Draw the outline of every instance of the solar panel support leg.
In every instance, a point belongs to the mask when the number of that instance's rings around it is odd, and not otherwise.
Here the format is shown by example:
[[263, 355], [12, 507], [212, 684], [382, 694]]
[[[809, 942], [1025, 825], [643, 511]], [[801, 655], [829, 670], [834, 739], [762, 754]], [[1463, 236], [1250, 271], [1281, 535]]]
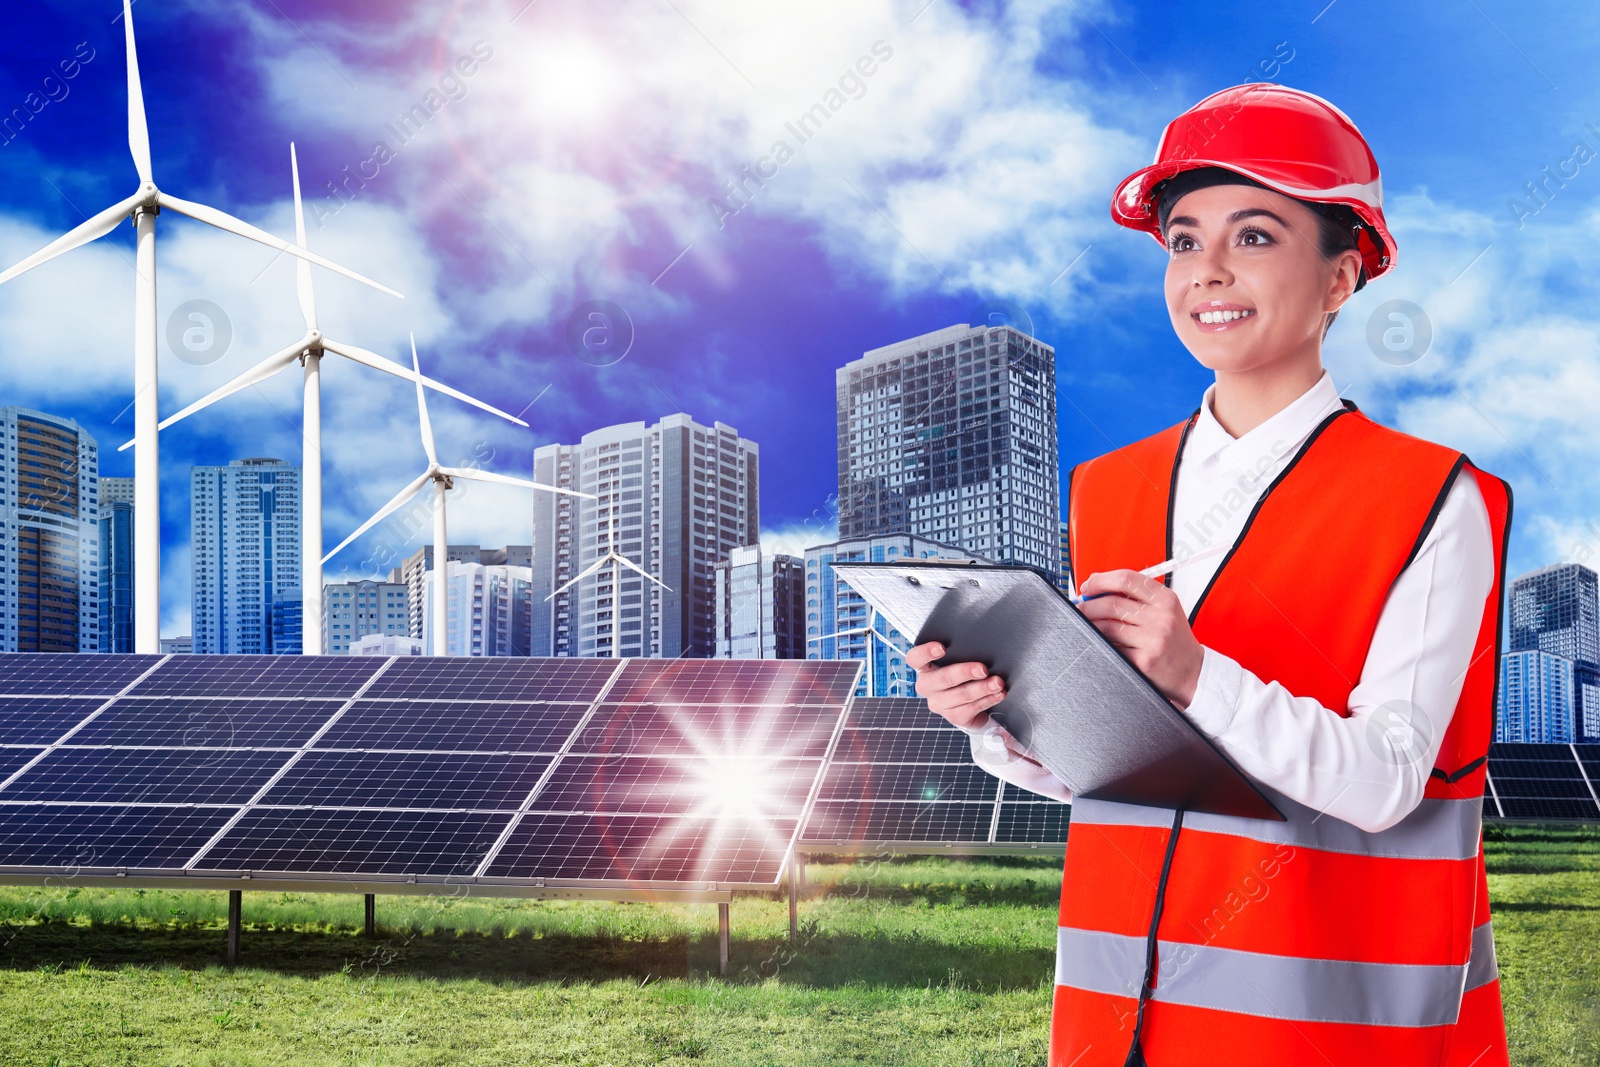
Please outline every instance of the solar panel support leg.
[[803, 891], [805, 882], [805, 865], [806, 859], [805, 855], [796, 853], [795, 858], [797, 883]]
[[367, 937], [376, 937], [375, 907], [375, 894], [364, 894], [364, 932]]
[[728, 969], [730, 930], [730, 903], [721, 901], [718, 905], [719, 923], [719, 974], [725, 977]]
[[791, 857], [789, 868], [788, 900], [789, 908], [789, 940], [791, 944], [797, 941], [798, 933], [798, 903], [800, 886], [798, 868], [801, 861], [797, 853]]
[[228, 966], [236, 965], [238, 961], [241, 935], [242, 891], [230, 890], [228, 896], [228, 919], [226, 949], [226, 958]]

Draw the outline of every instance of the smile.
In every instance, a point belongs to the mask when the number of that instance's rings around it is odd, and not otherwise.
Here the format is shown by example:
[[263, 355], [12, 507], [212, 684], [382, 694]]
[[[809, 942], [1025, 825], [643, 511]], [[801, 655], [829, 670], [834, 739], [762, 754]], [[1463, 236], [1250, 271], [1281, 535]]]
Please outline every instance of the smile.
[[1197, 312], [1194, 317], [1209, 326], [1220, 326], [1224, 323], [1234, 322], [1240, 318], [1247, 318], [1257, 313], [1252, 310], [1226, 310], [1226, 312]]

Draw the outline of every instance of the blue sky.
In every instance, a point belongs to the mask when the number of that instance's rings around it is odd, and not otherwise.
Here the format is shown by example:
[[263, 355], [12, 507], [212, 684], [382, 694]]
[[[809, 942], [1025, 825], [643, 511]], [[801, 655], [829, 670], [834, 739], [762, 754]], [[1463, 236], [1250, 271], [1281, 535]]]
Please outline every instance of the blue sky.
[[[1217, 88], [1269, 78], [1335, 101], [1363, 129], [1380, 161], [1399, 268], [1353, 298], [1328, 338], [1324, 359], [1340, 389], [1378, 419], [1456, 447], [1513, 484], [1517, 502], [1511, 570], [1600, 555], [1595, 460], [1600, 444], [1595, 243], [1600, 222], [1600, 99], [1591, 51], [1598, 16], [1580, 4], [1528, 9], [1507, 2], [1243, 4], [971, 3], [877, 0], [775, 6], [705, 0], [408, 3], [142, 0], [134, 7], [158, 185], [291, 236], [288, 142], [297, 143], [314, 249], [407, 293], [403, 303], [319, 271], [318, 306], [326, 333], [397, 358], [414, 329], [426, 372], [528, 418], [525, 430], [442, 398], [430, 405], [444, 461], [485, 455], [488, 468], [526, 474], [534, 447], [617, 421], [652, 420], [675, 410], [733, 425], [762, 446], [762, 526], [771, 544], [803, 548], [835, 489], [833, 369], [869, 348], [977, 317], [995, 301], [1020, 308], [1057, 351], [1062, 468], [1180, 420], [1210, 379], [1173, 337], [1159, 292], [1164, 253], [1148, 237], [1115, 227], [1106, 208], [1115, 181], [1149, 160], [1165, 122]], [[15, 11], [0, 44], [0, 112], [27, 111], [0, 139], [0, 259], [9, 264], [132, 190], [119, 4], [44, 0]], [[131, 474], [131, 454], [114, 452], [131, 428], [132, 233], [129, 227], [0, 288], [0, 399], [75, 416], [105, 445], [104, 474]], [[160, 324], [193, 299], [220, 306], [233, 330], [228, 351], [205, 365], [162, 351], [162, 411], [172, 412], [301, 334], [287, 259], [169, 213], [160, 219]], [[335, 544], [423, 467], [411, 393], [359, 367], [326, 365], [327, 544]], [[188, 626], [188, 466], [258, 454], [299, 460], [298, 383], [291, 373], [163, 433], [165, 631]], [[527, 500], [474, 486], [450, 512], [453, 541], [527, 542]], [[565, 338], [569, 316], [588, 299], [624, 307], [635, 337], [625, 359], [605, 367], [575, 357]], [[1433, 327], [1430, 351], [1408, 367], [1379, 361], [1365, 339], [1374, 310], [1396, 298], [1420, 305]], [[781, 142], [795, 152], [738, 206], [724, 187]], [[391, 525], [334, 561], [328, 575], [416, 539]], [[845, 103], [802, 145], [788, 125], [834, 90]], [[395, 124], [432, 92], [438, 110], [404, 138]], [[1536, 202], [1523, 187], [1550, 167], [1569, 175]], [[845, 75], [877, 48], [870, 76]]]

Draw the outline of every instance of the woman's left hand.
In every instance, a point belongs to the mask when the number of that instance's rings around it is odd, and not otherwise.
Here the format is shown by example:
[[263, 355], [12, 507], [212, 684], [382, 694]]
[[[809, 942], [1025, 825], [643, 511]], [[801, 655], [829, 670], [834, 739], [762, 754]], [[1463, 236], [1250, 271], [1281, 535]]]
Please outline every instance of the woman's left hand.
[[1087, 578], [1078, 589], [1082, 595], [1097, 597], [1077, 605], [1081, 611], [1167, 698], [1183, 710], [1193, 701], [1205, 652], [1193, 634], [1177, 594], [1168, 586], [1135, 570], [1123, 569], [1096, 573]]

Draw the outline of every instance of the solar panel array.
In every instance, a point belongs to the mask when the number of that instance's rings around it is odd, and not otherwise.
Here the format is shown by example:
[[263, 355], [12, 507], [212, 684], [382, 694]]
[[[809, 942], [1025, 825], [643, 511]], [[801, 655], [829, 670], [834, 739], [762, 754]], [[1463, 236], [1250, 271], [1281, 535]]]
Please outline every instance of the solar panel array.
[[[399, 881], [509, 887], [734, 888], [774, 885], [791, 848], [807, 851], [989, 852], [1060, 851], [1066, 838], [1070, 807], [1000, 782], [973, 764], [967, 737], [914, 698], [850, 698], [859, 661], [771, 661], [194, 656], [0, 654], [0, 878], [61, 874], [341, 880], [373, 886]], [[1599, 819], [1600, 745], [1493, 745], [1484, 811], [1490, 819]]]
[[395, 657], [103, 656], [0, 655], [0, 875], [59, 873], [232, 878], [475, 883], [490, 887], [582, 885], [644, 889], [689, 883], [716, 888], [775, 884], [813, 796], [861, 665], [853, 661], [737, 661]]
[[816, 851], [891, 848], [897, 851], [964, 852], [1061, 849], [1065, 841], [1069, 806], [1001, 782], [973, 763], [968, 736], [929, 711], [922, 698], [856, 697], [851, 704], [817, 801], [801, 837], [802, 847]]
[[1600, 744], [1552, 744], [1498, 743], [1490, 748], [1484, 814], [1486, 818], [1547, 820], [1600, 820], [1600, 802], [1596, 795], [1600, 785]]

